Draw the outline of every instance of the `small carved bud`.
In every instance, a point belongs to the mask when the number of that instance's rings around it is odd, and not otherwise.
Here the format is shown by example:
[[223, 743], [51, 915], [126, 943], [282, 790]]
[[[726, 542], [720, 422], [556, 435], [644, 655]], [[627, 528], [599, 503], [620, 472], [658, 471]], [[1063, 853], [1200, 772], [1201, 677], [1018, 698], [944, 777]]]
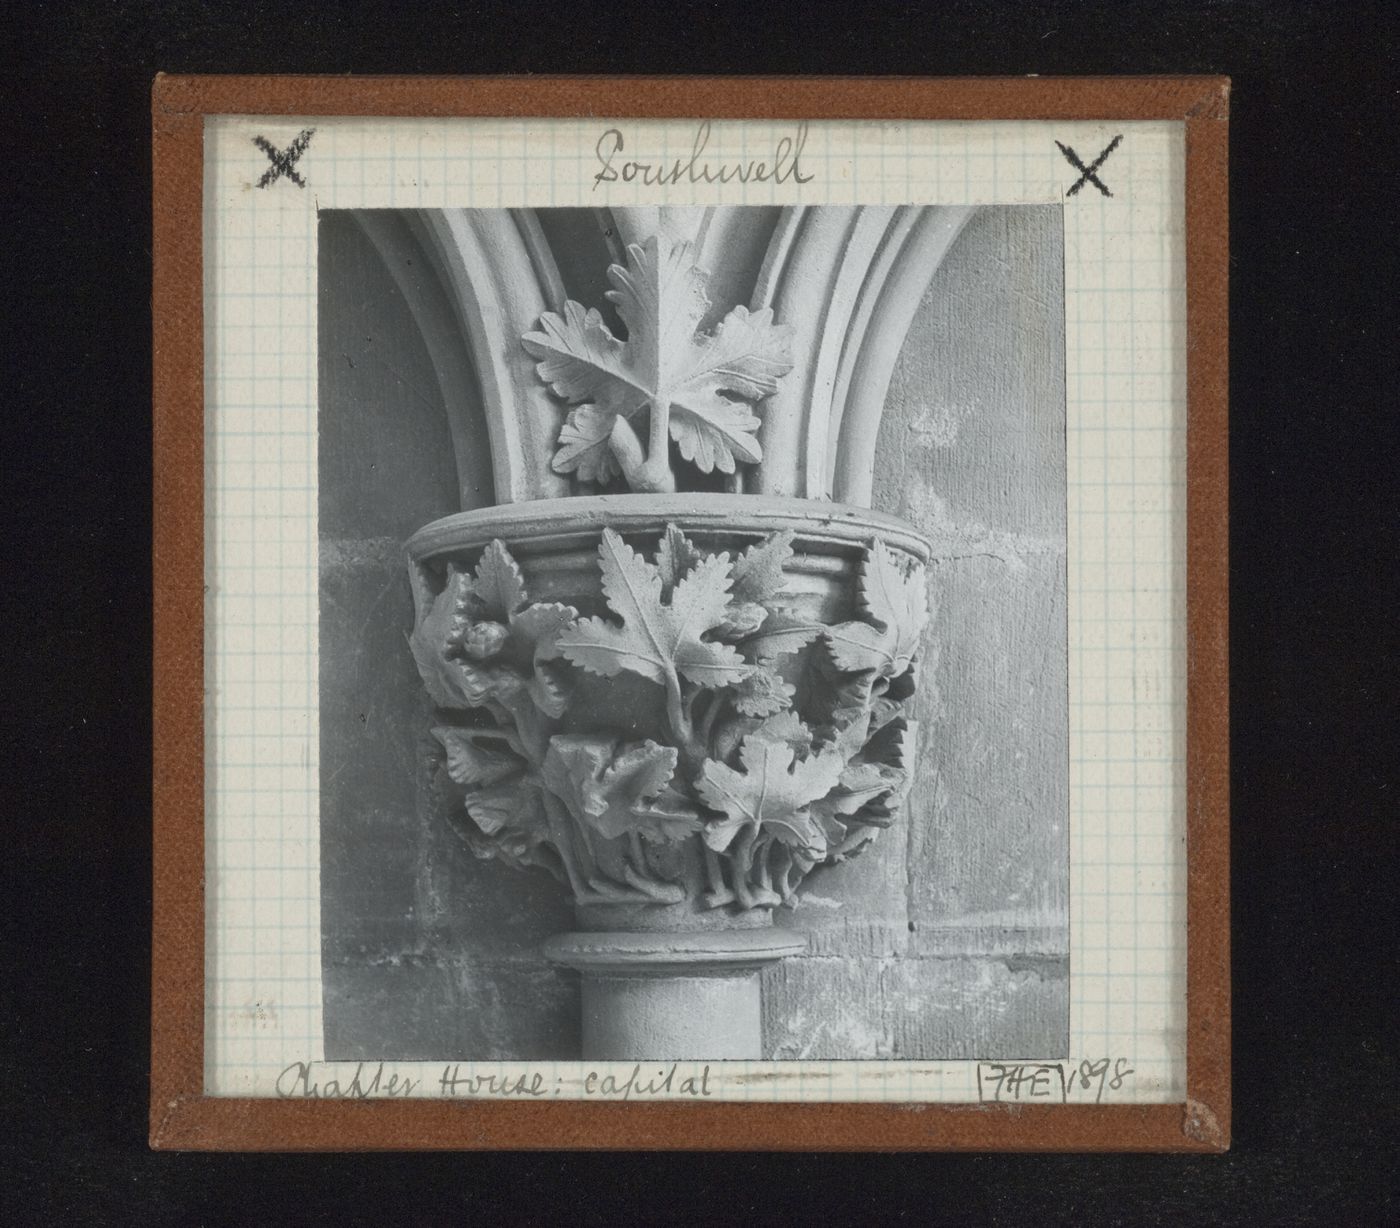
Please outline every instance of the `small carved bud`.
[[498, 654], [504, 646], [509, 636], [508, 629], [502, 624], [492, 621], [473, 622], [462, 634], [461, 641], [466, 654], [476, 660], [486, 660]]

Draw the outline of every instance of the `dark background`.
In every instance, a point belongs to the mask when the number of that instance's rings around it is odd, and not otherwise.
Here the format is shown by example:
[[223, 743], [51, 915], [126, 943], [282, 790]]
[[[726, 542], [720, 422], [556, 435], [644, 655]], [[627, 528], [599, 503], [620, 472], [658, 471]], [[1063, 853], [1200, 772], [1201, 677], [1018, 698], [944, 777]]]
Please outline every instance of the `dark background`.
[[[700, 1219], [938, 1222], [1379, 1223], [1396, 1215], [1393, 1139], [1400, 1088], [1395, 1011], [1396, 736], [1383, 719], [1396, 694], [1396, 613], [1377, 593], [1397, 573], [1395, 257], [1395, 129], [1400, 26], [1383, 4], [1187, 3], [765, 5], [761, 4], [324, 4], [304, 14], [278, 4], [39, 4], [11, 5], [3, 21], [6, 106], [0, 126], [7, 315], [3, 453], [11, 476], [3, 589], [9, 650], [3, 904], [1, 1214], [9, 1223], [346, 1223], [364, 1220], [611, 1223]], [[156, 72], [760, 72], [958, 74], [1210, 72], [1232, 75], [1232, 576], [1235, 1144], [1225, 1157], [685, 1156], [496, 1155], [267, 1157], [156, 1155], [146, 1151], [150, 812], [150, 82]]]

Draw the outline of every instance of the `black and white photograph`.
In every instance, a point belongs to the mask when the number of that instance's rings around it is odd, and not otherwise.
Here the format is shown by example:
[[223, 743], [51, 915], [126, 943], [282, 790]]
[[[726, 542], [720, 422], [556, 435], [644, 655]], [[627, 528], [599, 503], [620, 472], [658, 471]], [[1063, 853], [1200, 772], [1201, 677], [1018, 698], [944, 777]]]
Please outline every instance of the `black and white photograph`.
[[316, 254], [321, 993], [326, 1061], [969, 1060], [1069, 1057], [1069, 648], [1067, 640], [1065, 222], [1062, 204], [319, 209]]

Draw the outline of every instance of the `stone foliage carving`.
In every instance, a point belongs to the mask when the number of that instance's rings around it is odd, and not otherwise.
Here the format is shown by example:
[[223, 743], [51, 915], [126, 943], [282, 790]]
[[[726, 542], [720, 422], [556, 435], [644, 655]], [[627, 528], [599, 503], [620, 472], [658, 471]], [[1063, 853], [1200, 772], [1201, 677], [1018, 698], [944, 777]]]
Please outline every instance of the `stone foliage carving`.
[[[790, 328], [774, 324], [771, 307], [752, 312], [736, 305], [711, 333], [700, 327], [711, 304], [706, 291], [707, 274], [694, 264], [692, 244], [654, 235], [641, 245], [628, 245], [625, 266], [611, 264], [608, 275], [614, 288], [606, 293], [628, 330], [625, 342], [615, 337], [598, 311], [567, 300], [562, 316], [548, 311], [522, 341], [537, 363], [537, 374], [572, 408], [562, 428], [551, 468], [603, 487], [621, 477], [637, 492], [671, 492], [678, 488], [669, 453], [673, 439], [683, 460], [700, 473], [735, 474], [737, 465], [755, 463], [763, 457], [752, 406], [775, 391], [782, 376], [792, 369]], [[644, 446], [637, 429], [643, 425], [647, 441]]]
[[907, 790], [914, 731], [903, 707], [914, 691], [915, 649], [928, 616], [923, 572], [876, 539], [866, 548], [856, 581], [857, 618], [829, 625], [803, 621], [776, 602], [792, 552], [792, 532], [776, 533], [735, 555], [704, 552], [672, 523], [649, 559], [607, 528], [596, 551], [604, 605], [591, 617], [566, 604], [532, 601], [517, 563], [500, 540], [487, 546], [471, 570], [449, 564], [445, 585], [426, 608], [409, 642], [440, 719], [432, 733], [443, 750], [438, 775], [459, 829], [477, 854], [523, 866], [542, 866], [569, 884], [579, 904], [677, 904], [690, 899], [707, 908], [768, 908], [790, 899], [812, 868], [854, 855], [897, 815]]

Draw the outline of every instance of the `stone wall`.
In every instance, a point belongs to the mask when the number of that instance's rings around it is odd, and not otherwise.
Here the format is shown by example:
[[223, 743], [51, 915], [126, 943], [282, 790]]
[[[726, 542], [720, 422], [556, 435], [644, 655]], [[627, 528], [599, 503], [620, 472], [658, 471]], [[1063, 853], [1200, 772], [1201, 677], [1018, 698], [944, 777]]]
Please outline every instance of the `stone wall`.
[[[983, 209], [971, 222], [930, 285], [900, 357], [881, 430], [874, 505], [920, 524], [936, 541], [931, 591], [936, 602], [919, 700], [924, 752], [902, 823], [855, 861], [814, 875], [801, 903], [778, 922], [810, 933], [810, 952], [765, 974], [765, 1046], [774, 1058], [916, 1058], [1058, 1055], [1067, 1045], [1067, 765], [1062, 244], [1058, 207]], [[579, 1051], [576, 975], [547, 965], [537, 950], [545, 937], [571, 928], [571, 908], [553, 881], [476, 860], [426, 802], [429, 711], [404, 640], [413, 619], [401, 544], [426, 521], [462, 509], [445, 410], [429, 359], [401, 294], [350, 214], [327, 211], [320, 222], [320, 452], [322, 907], [326, 1057], [331, 1058], [570, 1058]]]

